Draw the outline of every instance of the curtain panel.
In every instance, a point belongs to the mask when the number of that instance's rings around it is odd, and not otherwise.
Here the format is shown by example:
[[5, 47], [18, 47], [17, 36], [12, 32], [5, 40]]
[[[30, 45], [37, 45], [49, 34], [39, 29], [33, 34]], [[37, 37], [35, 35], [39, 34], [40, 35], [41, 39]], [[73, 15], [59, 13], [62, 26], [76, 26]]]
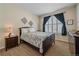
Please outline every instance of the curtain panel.
[[54, 15], [61, 23], [62, 21], [63, 26], [62, 27], [62, 35], [67, 35], [67, 32], [65, 22], [64, 15], [65, 14], [62, 13]]
[[43, 32], [45, 32], [45, 25], [47, 21], [48, 21], [51, 16], [46, 16], [48, 17], [44, 17], [43, 24]]

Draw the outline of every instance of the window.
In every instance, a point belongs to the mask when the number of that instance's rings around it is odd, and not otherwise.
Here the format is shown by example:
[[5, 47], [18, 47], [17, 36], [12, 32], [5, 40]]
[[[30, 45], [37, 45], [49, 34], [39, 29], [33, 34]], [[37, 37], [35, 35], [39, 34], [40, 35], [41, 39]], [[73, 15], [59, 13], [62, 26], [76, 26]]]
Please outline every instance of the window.
[[50, 17], [48, 21], [46, 22], [45, 27], [45, 32], [49, 32], [58, 33], [62, 33], [62, 24], [55, 16], [51, 16], [53, 17]]

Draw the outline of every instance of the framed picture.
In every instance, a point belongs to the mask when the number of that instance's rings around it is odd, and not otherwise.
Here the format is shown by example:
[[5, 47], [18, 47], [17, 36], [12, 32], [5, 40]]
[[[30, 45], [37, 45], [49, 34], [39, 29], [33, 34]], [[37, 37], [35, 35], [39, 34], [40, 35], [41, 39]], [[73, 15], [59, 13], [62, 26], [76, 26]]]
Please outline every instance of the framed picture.
[[24, 23], [22, 24], [26, 24], [27, 22], [27, 21], [26, 17], [24, 17], [20, 20]]
[[73, 20], [67, 20], [67, 24], [69, 25], [73, 25]]
[[32, 21], [28, 21], [30, 22], [28, 23], [32, 28], [33, 22]]

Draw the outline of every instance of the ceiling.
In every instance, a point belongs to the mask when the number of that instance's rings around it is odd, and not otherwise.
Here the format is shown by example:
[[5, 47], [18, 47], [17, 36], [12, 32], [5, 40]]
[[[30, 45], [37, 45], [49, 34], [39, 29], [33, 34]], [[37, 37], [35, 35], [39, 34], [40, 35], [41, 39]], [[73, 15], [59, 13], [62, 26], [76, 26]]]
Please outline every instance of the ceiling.
[[22, 4], [23, 8], [27, 10], [27, 9], [31, 12], [36, 15], [41, 15], [47, 13], [53, 12], [59, 9], [69, 6], [74, 5], [73, 3], [40, 3], [36, 4], [30, 3], [32, 4]]
[[[20, 3], [18, 4], [13, 4], [11, 5], [19, 6], [20, 6], [26, 10], [28, 10], [35, 15], [44, 15], [42, 14], [53, 12], [59, 9], [64, 8], [68, 6], [76, 5], [73, 3]], [[8, 4], [10, 5], [12, 4]]]

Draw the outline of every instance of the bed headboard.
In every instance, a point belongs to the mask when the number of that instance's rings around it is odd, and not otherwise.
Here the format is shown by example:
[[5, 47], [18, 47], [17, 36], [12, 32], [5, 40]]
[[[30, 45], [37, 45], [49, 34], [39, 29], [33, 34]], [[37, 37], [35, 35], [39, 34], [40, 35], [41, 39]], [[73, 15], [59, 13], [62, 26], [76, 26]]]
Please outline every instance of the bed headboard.
[[25, 28], [31, 28], [29, 27], [20, 27], [19, 30], [19, 35], [20, 37], [22, 33], [22, 29]]

